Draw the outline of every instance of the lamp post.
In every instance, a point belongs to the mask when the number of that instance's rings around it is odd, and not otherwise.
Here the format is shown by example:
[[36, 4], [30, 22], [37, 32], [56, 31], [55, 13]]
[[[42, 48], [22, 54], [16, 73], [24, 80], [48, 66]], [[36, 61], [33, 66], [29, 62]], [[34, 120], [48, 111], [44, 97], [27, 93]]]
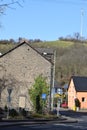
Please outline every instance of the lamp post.
[[12, 89], [10, 86], [8, 89], [7, 87], [8, 96], [7, 100], [8, 104], [8, 108], [7, 117], [7, 120], [9, 115], [9, 110], [11, 101], [11, 97]]

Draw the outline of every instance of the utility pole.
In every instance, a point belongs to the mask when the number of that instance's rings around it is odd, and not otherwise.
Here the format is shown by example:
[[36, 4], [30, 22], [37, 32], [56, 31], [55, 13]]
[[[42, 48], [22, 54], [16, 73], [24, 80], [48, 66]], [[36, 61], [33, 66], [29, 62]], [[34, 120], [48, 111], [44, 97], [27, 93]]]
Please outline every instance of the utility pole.
[[51, 110], [53, 110], [53, 106], [54, 94], [54, 90], [55, 78], [55, 69], [56, 57], [56, 50], [54, 50], [53, 59], [53, 72], [52, 76], [53, 74], [52, 78], [53, 76], [52, 82], [53, 80], [52, 84], [51, 97]]
[[54, 87], [55, 77], [55, 62], [56, 58], [55, 60], [56, 56], [56, 51], [54, 51], [52, 55], [53, 63], [51, 66], [51, 76], [50, 89], [50, 96], [49, 105], [49, 109], [50, 111], [53, 110], [53, 98], [54, 94], [53, 96], [54, 92], [53, 94]]

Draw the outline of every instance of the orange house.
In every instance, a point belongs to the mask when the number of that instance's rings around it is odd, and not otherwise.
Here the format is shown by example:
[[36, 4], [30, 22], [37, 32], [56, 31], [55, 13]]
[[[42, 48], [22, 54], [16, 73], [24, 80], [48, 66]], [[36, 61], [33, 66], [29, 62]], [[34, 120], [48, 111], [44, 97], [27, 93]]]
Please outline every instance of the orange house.
[[87, 109], [87, 77], [76, 76], [72, 76], [70, 79], [70, 81], [68, 87], [68, 108], [73, 109], [75, 105], [75, 98], [78, 98], [80, 102], [80, 108], [83, 109]]

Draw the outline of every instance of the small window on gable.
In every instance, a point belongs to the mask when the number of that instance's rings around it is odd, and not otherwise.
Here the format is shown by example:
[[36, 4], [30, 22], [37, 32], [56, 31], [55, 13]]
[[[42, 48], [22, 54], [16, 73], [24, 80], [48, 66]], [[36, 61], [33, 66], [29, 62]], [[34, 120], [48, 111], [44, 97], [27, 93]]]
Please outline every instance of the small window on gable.
[[85, 97], [82, 97], [82, 102], [85, 102]]

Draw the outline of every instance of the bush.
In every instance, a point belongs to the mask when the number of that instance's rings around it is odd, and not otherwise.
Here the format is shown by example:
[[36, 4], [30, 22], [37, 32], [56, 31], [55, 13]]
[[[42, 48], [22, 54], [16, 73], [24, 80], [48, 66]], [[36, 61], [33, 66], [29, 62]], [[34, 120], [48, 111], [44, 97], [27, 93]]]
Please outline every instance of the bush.
[[28, 113], [25, 109], [21, 108], [19, 108], [19, 112], [21, 116], [27, 116], [27, 112]]
[[19, 115], [17, 111], [15, 109], [11, 109], [10, 111], [9, 109], [9, 116], [14, 117]]
[[76, 107], [80, 107], [80, 102], [78, 98], [76, 98], [75, 101], [75, 105]]
[[8, 108], [6, 104], [4, 108], [5, 112], [9, 111], [8, 110]]

